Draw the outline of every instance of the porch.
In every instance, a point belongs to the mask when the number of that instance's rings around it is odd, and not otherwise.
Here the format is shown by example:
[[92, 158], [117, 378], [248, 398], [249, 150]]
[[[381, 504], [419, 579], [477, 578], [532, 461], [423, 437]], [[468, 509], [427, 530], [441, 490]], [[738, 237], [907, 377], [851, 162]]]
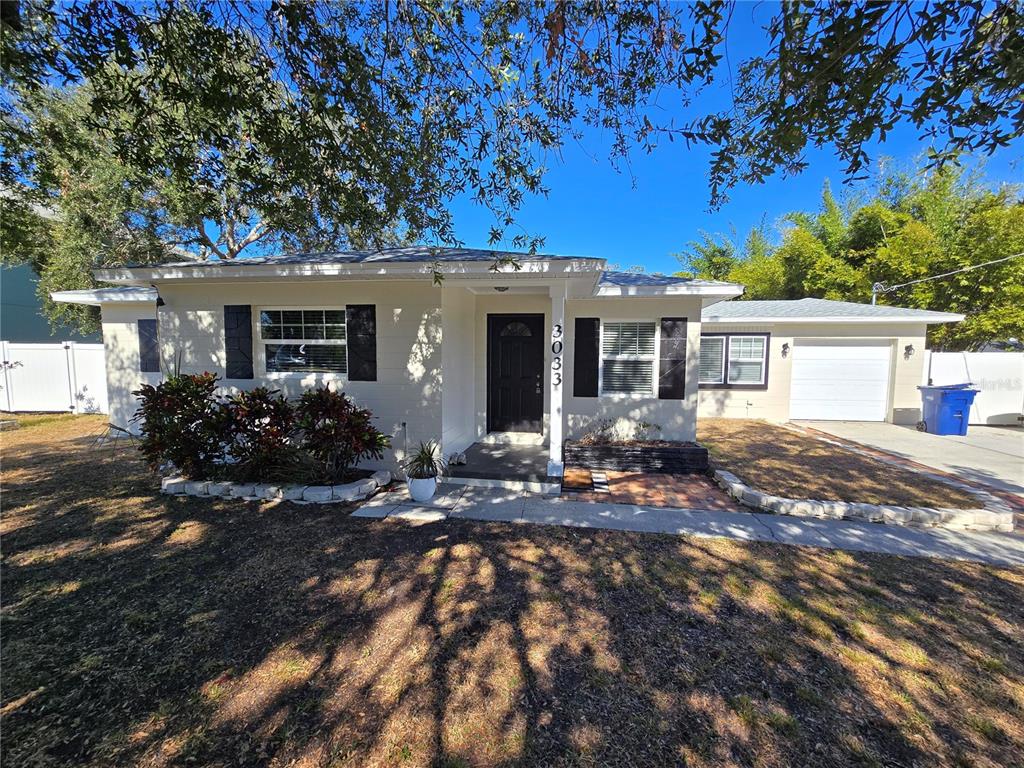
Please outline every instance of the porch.
[[499, 487], [536, 493], [557, 494], [561, 489], [561, 477], [548, 474], [549, 452], [548, 446], [542, 443], [528, 444], [477, 442], [465, 450], [466, 464], [450, 465], [446, 481], [455, 484], [483, 487]]

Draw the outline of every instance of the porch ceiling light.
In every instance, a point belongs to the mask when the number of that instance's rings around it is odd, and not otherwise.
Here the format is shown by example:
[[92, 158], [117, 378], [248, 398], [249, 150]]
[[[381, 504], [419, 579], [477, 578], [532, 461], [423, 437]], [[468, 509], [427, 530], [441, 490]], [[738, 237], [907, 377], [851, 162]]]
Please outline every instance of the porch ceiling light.
[[510, 287], [506, 286], [498, 286], [494, 287], [495, 292], [503, 293], [508, 291]]

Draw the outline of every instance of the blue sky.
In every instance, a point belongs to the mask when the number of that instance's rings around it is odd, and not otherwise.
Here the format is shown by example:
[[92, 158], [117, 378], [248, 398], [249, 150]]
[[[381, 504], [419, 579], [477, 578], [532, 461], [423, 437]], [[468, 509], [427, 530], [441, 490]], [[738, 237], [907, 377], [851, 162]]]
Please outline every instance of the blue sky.
[[[837, 196], [850, 190], [842, 185], [843, 169], [830, 146], [807, 152], [808, 169], [788, 179], [777, 175], [764, 184], [738, 186], [730, 192], [731, 201], [716, 211], [708, 211], [709, 194], [706, 181], [710, 151], [705, 147], [687, 148], [684, 143], [664, 141], [651, 156], [637, 151], [631, 158], [632, 175], [612, 169], [607, 144], [597, 131], [589, 131], [580, 145], [567, 143], [560, 161], [552, 157], [546, 182], [551, 194], [546, 198], [529, 198], [517, 220], [530, 234], [546, 236], [545, 252], [603, 257], [620, 266], [642, 265], [648, 271], [673, 272], [680, 267], [671, 254], [681, 252], [702, 230], [730, 234], [735, 227], [740, 239], [764, 218], [771, 228], [787, 211], [816, 209], [824, 181], [829, 179]], [[729, 28], [728, 52], [733, 65], [767, 46], [761, 26], [771, 4], [741, 5]], [[868, 172], [876, 170], [878, 160], [886, 156], [903, 167], [911, 167], [928, 147], [911, 124], [894, 129], [885, 142], [868, 147], [873, 162]], [[988, 159], [965, 158], [965, 165], [983, 164], [984, 179], [993, 184], [1024, 181], [1024, 141], [1019, 141]], [[456, 200], [453, 207], [457, 236], [469, 247], [488, 247], [487, 236], [493, 222], [489, 212], [468, 200]], [[720, 106], [727, 94], [723, 82], [701, 94], [690, 113], [678, 111], [679, 122]]]

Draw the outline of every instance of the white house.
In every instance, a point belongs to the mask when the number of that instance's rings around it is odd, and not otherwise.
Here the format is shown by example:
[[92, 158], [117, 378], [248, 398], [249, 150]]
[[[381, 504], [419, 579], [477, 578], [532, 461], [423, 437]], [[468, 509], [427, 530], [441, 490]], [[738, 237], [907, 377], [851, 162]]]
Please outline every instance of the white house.
[[[517, 266], [494, 266], [507, 253], [466, 249], [404, 248], [372, 252], [309, 254], [99, 270], [95, 277], [117, 287], [55, 293], [53, 299], [101, 306], [112, 424], [127, 426], [135, 409], [131, 391], [169, 371], [219, 373], [226, 389], [269, 385], [293, 396], [316, 382], [336, 385], [373, 412], [397, 453], [421, 440], [439, 439], [446, 456], [484, 440], [546, 447], [547, 476], [561, 475], [563, 440], [582, 434], [599, 420], [610, 419], [626, 434], [640, 422], [658, 424], [665, 439], [693, 441], [699, 416], [746, 416], [782, 420], [793, 418], [843, 418], [914, 422], [927, 324], [962, 320], [959, 315], [808, 299], [796, 302], [729, 302], [744, 290], [732, 283], [606, 271], [604, 259], [516, 254]], [[437, 267], [445, 275], [439, 286], [432, 279]]]

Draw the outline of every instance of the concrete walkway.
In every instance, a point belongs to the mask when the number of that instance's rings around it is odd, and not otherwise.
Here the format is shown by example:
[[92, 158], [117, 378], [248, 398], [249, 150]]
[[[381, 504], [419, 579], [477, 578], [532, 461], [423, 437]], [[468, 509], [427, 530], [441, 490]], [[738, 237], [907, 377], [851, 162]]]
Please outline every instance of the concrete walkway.
[[966, 436], [940, 436], [918, 431], [912, 427], [881, 423], [831, 421], [803, 421], [794, 422], [840, 438], [878, 449], [957, 476], [966, 482], [974, 482], [1024, 497], [1024, 429], [1018, 427], [970, 426]]
[[386, 517], [423, 522], [437, 522], [447, 518], [541, 524], [711, 537], [721, 537], [745, 541], [765, 541], [845, 550], [975, 561], [1000, 565], [1024, 566], [1024, 537], [1013, 534], [963, 532], [939, 529], [924, 529], [854, 522], [797, 518], [756, 513], [646, 507], [632, 505], [571, 501], [555, 497], [454, 485], [442, 485], [434, 499], [425, 505], [410, 502], [405, 489], [376, 496], [354, 512], [355, 517], [382, 518]]

